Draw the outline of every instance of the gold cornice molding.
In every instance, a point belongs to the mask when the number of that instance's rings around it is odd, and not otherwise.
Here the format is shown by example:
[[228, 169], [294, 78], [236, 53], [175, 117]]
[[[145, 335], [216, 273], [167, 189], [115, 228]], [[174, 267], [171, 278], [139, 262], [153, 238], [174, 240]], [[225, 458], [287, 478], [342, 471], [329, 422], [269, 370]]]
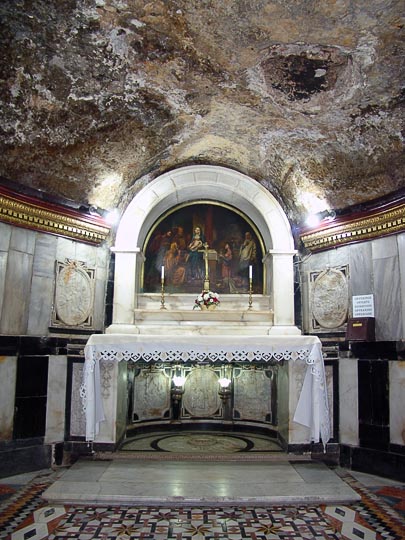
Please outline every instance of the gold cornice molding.
[[69, 208], [52, 204], [16, 193], [0, 185], [0, 220], [15, 226], [27, 228], [33, 230], [65, 237], [94, 245], [98, 245], [105, 241], [110, 231], [110, 226], [102, 219], [78, 212]]
[[306, 249], [313, 252], [334, 248], [351, 243], [360, 242], [405, 231], [405, 200], [400, 201], [372, 211], [347, 218], [341, 218], [321, 228], [306, 230], [299, 235]]

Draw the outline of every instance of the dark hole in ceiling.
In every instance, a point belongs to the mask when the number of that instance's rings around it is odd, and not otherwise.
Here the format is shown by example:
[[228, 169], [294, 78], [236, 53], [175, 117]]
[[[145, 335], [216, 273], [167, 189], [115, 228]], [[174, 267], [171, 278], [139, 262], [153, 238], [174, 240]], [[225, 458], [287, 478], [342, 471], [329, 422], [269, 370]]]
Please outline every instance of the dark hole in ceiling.
[[272, 59], [267, 62], [267, 82], [274, 88], [286, 94], [289, 100], [297, 100], [308, 99], [314, 94], [331, 88], [335, 82], [336, 78], [328, 76], [328, 70], [331, 63], [325, 60], [313, 59], [295, 55], [280, 59]]

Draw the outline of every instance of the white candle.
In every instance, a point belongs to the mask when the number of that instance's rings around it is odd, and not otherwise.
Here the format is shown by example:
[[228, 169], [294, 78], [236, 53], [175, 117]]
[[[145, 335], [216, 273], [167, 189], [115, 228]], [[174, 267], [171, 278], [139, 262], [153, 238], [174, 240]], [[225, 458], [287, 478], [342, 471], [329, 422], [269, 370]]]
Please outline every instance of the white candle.
[[161, 269], [161, 279], [164, 280], [164, 266], [162, 266]]
[[252, 279], [252, 265], [249, 265], [249, 279]]

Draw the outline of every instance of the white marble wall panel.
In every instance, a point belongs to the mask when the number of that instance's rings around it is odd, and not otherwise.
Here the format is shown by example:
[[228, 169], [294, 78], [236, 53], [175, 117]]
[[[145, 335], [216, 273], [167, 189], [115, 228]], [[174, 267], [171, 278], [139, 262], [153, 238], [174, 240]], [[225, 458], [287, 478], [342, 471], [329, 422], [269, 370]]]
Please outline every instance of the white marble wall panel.
[[34, 254], [35, 248], [35, 244], [37, 233], [26, 229], [17, 227], [13, 227], [12, 230], [10, 242], [10, 250], [20, 251], [21, 252], [30, 254]]
[[56, 259], [62, 261], [66, 260], [64, 258], [75, 259], [76, 257], [76, 251], [75, 247], [77, 243], [72, 240], [66, 239], [67, 238], [58, 237], [57, 240]]
[[49, 356], [48, 371], [47, 402], [46, 421], [45, 442], [50, 443], [60, 442], [64, 440], [65, 428], [66, 383], [67, 375], [67, 356], [54, 356]]
[[344, 359], [339, 359], [339, 393], [340, 443], [350, 445], [359, 446], [359, 431], [358, 427], [359, 423], [358, 408], [358, 364], [357, 360], [352, 358]]
[[405, 339], [405, 233], [397, 236], [398, 253], [399, 267], [400, 291], [401, 296], [400, 301], [401, 310], [402, 328], [402, 339]]
[[117, 403], [116, 431], [115, 434], [115, 442], [121, 441], [125, 434], [127, 426], [128, 397], [127, 388], [127, 369], [128, 365], [126, 361], [122, 361], [118, 363], [118, 377], [120, 381], [120, 386], [119, 390], [116, 395]]
[[27, 333], [30, 335], [47, 335], [50, 322], [53, 301], [54, 275], [57, 241], [57, 237], [44, 234], [38, 234], [36, 238], [35, 250], [33, 262], [33, 275], [32, 279], [29, 309], [28, 326]]
[[8, 251], [10, 244], [11, 235], [12, 227], [9, 225], [5, 223], [0, 222], [0, 251]]
[[10, 250], [8, 256], [6, 275], [6, 279], [0, 325], [0, 333], [12, 335], [27, 334], [28, 311], [32, 273], [33, 255], [14, 250]]
[[389, 361], [389, 390], [390, 428], [390, 443], [405, 446], [405, 365], [405, 361]]
[[390, 258], [398, 256], [397, 249], [397, 243], [396, 236], [389, 236], [381, 238], [372, 241], [372, 256], [373, 260]]
[[311, 320], [309, 307], [310, 305], [310, 294], [309, 271], [309, 265], [304, 264], [299, 267], [299, 278], [301, 289], [301, 305], [302, 317], [303, 331], [306, 333], [311, 333]]
[[99, 330], [104, 329], [105, 304], [106, 286], [106, 281], [102, 279], [96, 279], [95, 282], [94, 303], [93, 306], [93, 328]]
[[326, 251], [318, 253], [312, 254], [307, 258], [305, 260], [301, 267], [307, 272], [321, 271], [325, 269], [326, 267], [330, 266], [330, 258], [329, 251]]
[[[371, 241], [365, 243], [361, 243], [350, 246], [350, 256], [349, 269], [350, 277], [349, 282], [351, 295], [359, 295], [372, 294], [373, 290], [372, 263]], [[352, 315], [352, 301], [350, 301], [350, 312]]]
[[333, 366], [328, 364], [325, 368], [325, 375], [327, 391], [327, 396], [329, 407], [330, 420], [331, 426], [331, 433], [333, 437], [334, 429], [333, 407], [334, 399], [335, 399], [334, 392], [334, 388], [333, 381], [334, 383], [333, 370]]
[[277, 378], [277, 410], [278, 432], [286, 443], [288, 443], [289, 431], [289, 373], [288, 366], [290, 362], [284, 361], [279, 363]]
[[6, 281], [6, 272], [8, 256], [8, 254], [9, 253], [0, 251], [0, 321], [2, 312], [4, 295], [5, 291]]
[[[95, 438], [95, 442], [110, 443], [116, 443], [117, 427], [117, 423], [122, 422], [122, 419], [117, 418], [117, 396], [120, 392], [127, 396], [127, 381], [119, 377], [119, 366], [120, 362], [113, 362], [112, 365], [112, 369], [109, 369], [111, 366], [104, 367], [101, 363], [100, 368], [100, 373], [103, 387], [102, 398], [102, 404], [106, 417], [105, 421], [101, 422], [99, 434]], [[108, 372], [108, 377], [103, 377], [106, 371]], [[109, 382], [108, 389], [106, 386], [107, 379]]]
[[329, 267], [335, 267], [344, 266], [349, 264], [350, 257], [350, 253], [352, 246], [344, 246], [328, 251], [329, 257]]
[[54, 278], [34, 275], [32, 279], [27, 332], [28, 335], [45, 335], [48, 333], [50, 324], [54, 290]]
[[110, 251], [108, 248], [99, 246], [101, 247], [96, 248], [96, 264], [98, 269], [104, 269], [108, 273], [109, 264], [110, 256]]
[[80, 388], [83, 377], [83, 363], [75, 362], [72, 367], [72, 385], [70, 411], [70, 435], [78, 437], [81, 436], [85, 437], [86, 431], [86, 422], [80, 392]]
[[44, 234], [38, 234], [36, 240], [35, 252], [33, 266], [33, 275], [54, 278], [54, 272], [56, 255], [57, 241], [57, 237], [55, 236]]
[[376, 337], [376, 341], [393, 341], [401, 339], [402, 329], [400, 297], [399, 263], [397, 257], [390, 257], [373, 260], [373, 265], [375, 301]]
[[85, 262], [88, 267], [95, 267], [97, 264], [97, 248], [83, 243], [75, 242], [75, 259]]
[[0, 440], [6, 441], [13, 439], [13, 422], [14, 416], [15, 394], [17, 367], [17, 357], [0, 356], [0, 379], [1, 383], [0, 400]]

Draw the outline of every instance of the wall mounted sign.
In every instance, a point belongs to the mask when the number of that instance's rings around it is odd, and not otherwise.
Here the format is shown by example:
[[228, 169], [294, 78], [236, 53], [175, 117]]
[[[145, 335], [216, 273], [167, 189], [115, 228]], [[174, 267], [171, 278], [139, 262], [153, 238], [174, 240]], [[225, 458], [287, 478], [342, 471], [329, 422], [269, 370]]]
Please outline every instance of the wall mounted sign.
[[368, 295], [360, 295], [352, 297], [353, 305], [353, 318], [364, 317], [374, 317], [374, 297], [373, 293]]

